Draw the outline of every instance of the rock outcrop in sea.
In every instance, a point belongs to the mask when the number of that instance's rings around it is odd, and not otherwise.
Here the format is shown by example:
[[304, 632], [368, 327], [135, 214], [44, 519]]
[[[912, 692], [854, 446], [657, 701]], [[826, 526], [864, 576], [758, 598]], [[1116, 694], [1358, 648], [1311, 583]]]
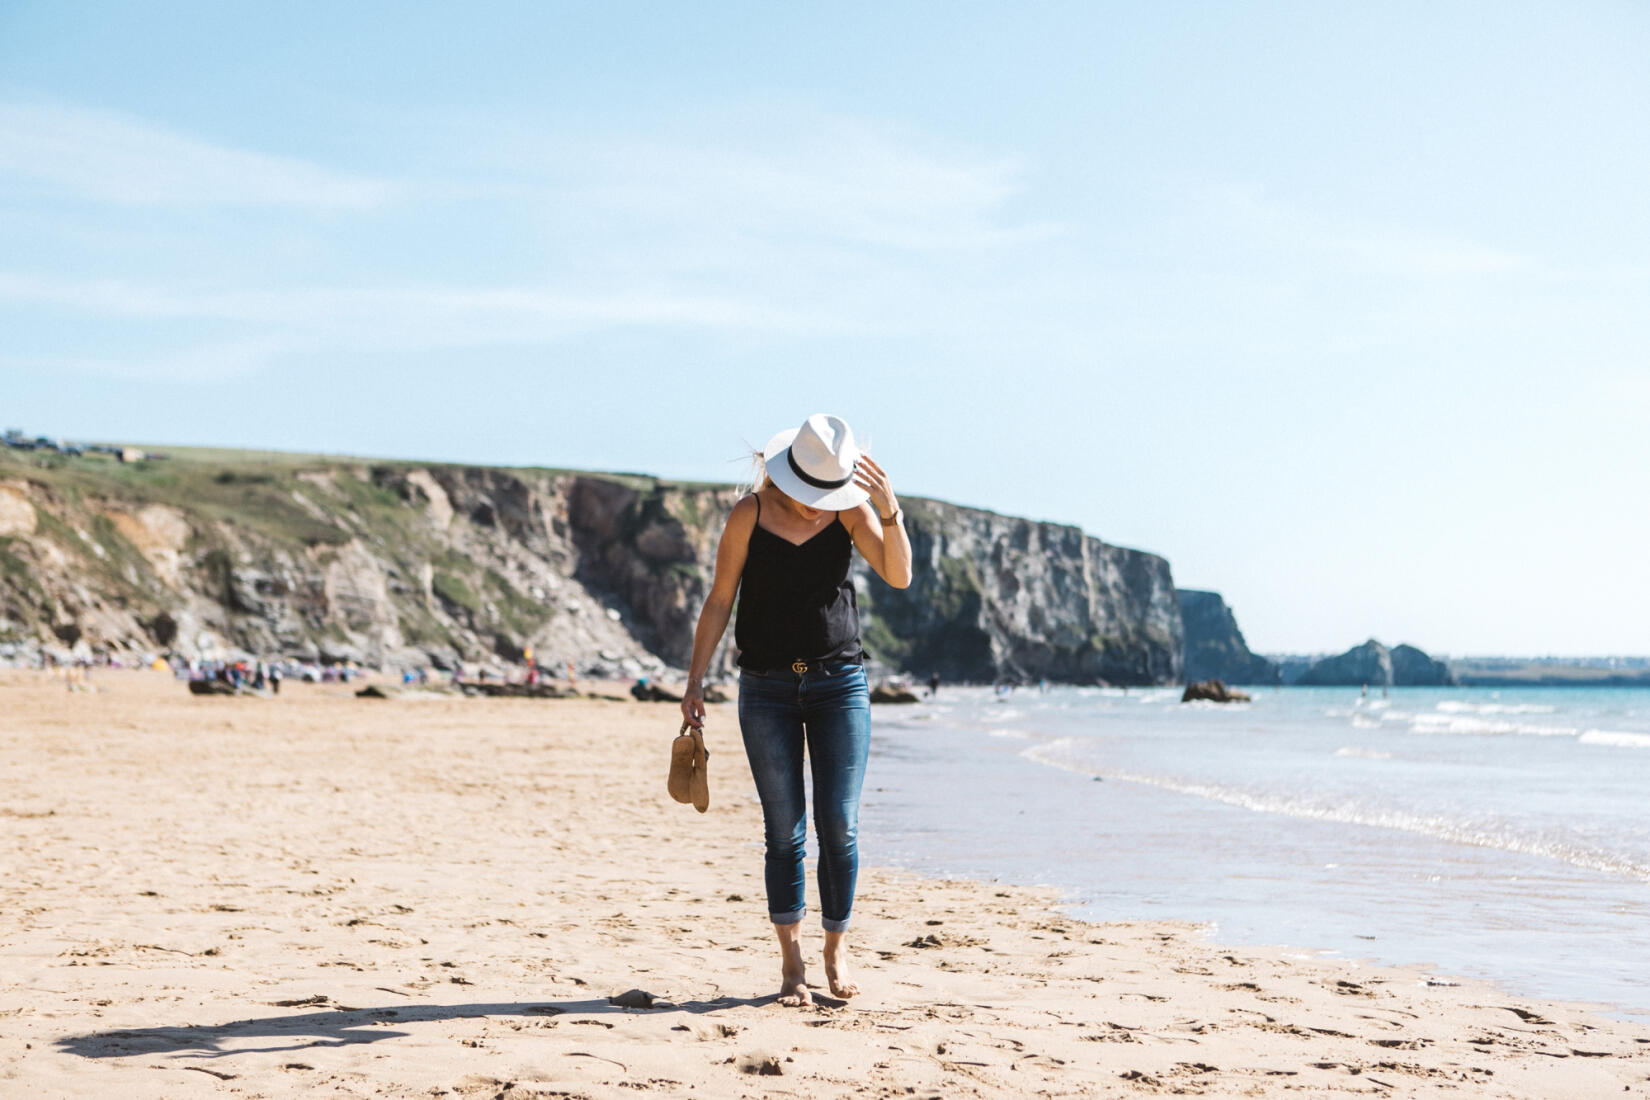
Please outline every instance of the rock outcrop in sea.
[[1177, 589], [1177, 595], [1184, 628], [1185, 677], [1188, 684], [1210, 680], [1220, 680], [1227, 684], [1270, 685], [1279, 682], [1279, 670], [1276, 663], [1250, 651], [1233, 613], [1219, 593], [1199, 590]]
[[1370, 639], [1344, 653], [1315, 662], [1295, 682], [1301, 685], [1372, 686], [1451, 686], [1457, 681], [1445, 663], [1431, 658], [1424, 651], [1406, 644], [1389, 649], [1377, 640]]
[[1186, 685], [1181, 699], [1182, 703], [1203, 701], [1221, 703], [1251, 702], [1251, 696], [1244, 692], [1231, 688], [1219, 679], [1214, 679], [1198, 682], [1191, 682]]
[[[89, 456], [25, 460], [0, 451], [0, 650], [41, 643], [86, 653], [285, 656], [391, 666], [522, 660], [530, 647], [538, 664], [559, 670], [571, 661], [581, 673], [638, 674], [687, 665], [696, 615], [710, 582], [718, 533], [735, 497], [729, 486], [671, 483], [645, 476], [326, 459], [300, 455], [195, 455], [181, 450], [169, 461], [117, 465]], [[908, 497], [903, 502], [917, 560], [917, 580], [908, 590], [891, 590], [861, 566], [858, 580], [868, 650], [888, 669], [951, 681], [1012, 679], [1139, 684], [1177, 682], [1183, 673], [1181, 618], [1168, 563], [1159, 556], [1109, 545], [1076, 529]], [[731, 668], [731, 628], [712, 669]]]
[[1446, 662], [1432, 658], [1420, 648], [1401, 643], [1390, 651], [1394, 686], [1453, 686], [1457, 684], [1457, 678]]

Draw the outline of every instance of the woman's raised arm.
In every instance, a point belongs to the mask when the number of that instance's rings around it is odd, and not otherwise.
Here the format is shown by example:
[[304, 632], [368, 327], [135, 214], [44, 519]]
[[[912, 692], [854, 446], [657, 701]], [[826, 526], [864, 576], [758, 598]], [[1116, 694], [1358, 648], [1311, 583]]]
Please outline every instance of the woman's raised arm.
[[854, 544], [879, 577], [893, 587], [903, 589], [910, 585], [913, 575], [912, 548], [905, 527], [903, 514], [885, 471], [867, 456], [861, 456], [854, 472], [854, 482], [869, 493], [870, 501], [842, 514]]

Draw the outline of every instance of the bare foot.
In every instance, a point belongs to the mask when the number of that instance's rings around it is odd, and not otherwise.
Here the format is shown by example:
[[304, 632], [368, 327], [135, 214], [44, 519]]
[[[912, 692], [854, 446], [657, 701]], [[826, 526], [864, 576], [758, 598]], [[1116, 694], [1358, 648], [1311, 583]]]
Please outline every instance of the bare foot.
[[800, 968], [793, 970], [786, 968], [783, 974], [779, 1000], [780, 1004], [793, 1007], [809, 1006], [813, 1002], [805, 978], [805, 972]]
[[856, 995], [859, 991], [858, 985], [848, 978], [848, 953], [844, 934], [827, 932], [824, 956], [824, 962], [828, 985], [833, 996], [846, 1000]]
[[812, 1005], [812, 998], [807, 986], [800, 937], [800, 923], [786, 925], [774, 925], [782, 956], [782, 981], [778, 1000], [780, 1004], [793, 1007]]

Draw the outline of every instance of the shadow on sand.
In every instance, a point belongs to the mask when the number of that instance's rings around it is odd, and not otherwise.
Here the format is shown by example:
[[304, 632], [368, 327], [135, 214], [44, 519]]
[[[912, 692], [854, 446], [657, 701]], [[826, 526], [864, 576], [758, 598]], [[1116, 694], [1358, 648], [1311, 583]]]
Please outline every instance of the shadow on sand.
[[[712, 1000], [677, 1003], [658, 1001], [649, 1010], [614, 1006], [604, 999], [570, 1001], [409, 1005], [390, 1007], [355, 1008], [337, 1005], [321, 1010], [276, 1016], [254, 1017], [216, 1025], [194, 1026], [164, 1026], [104, 1031], [63, 1037], [55, 1042], [61, 1051], [89, 1058], [108, 1058], [185, 1052], [197, 1057], [223, 1057], [237, 1054], [288, 1051], [376, 1042], [409, 1034], [393, 1025], [491, 1017], [625, 1014], [642, 1015], [665, 1013], [704, 1014], [735, 1007], [768, 1005], [778, 1000], [776, 995], [756, 999], [722, 997]], [[270, 1045], [224, 1047], [224, 1043], [268, 1039]], [[815, 994], [816, 1002], [826, 1007], [840, 1007], [844, 1002]]]

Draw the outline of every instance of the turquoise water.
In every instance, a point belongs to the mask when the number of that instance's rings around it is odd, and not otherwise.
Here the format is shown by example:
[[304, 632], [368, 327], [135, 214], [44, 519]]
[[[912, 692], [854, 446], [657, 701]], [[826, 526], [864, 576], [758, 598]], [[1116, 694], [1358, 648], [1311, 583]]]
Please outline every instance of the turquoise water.
[[1179, 919], [1203, 922], [1224, 942], [1284, 944], [1492, 979], [1519, 993], [1598, 1003], [1622, 1015], [1650, 1015], [1650, 689], [1393, 689], [1387, 698], [1334, 687], [1261, 690], [1245, 705], [1179, 704], [1179, 690], [1055, 689], [999, 697], [987, 689], [943, 689], [937, 700], [906, 708], [878, 707], [861, 836], [863, 858], [932, 872], [1057, 886], [1071, 897], [1078, 915], [1098, 920]]

